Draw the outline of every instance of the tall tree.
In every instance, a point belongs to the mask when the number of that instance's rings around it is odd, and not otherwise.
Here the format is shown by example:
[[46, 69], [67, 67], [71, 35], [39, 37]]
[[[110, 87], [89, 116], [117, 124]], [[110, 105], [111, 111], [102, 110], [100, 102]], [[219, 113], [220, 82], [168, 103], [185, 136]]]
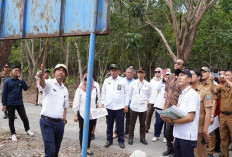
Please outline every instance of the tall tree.
[[0, 70], [2, 69], [5, 63], [6, 63], [9, 56], [11, 52], [12, 46], [15, 41], [16, 40], [3, 40], [5, 41], [0, 41]]

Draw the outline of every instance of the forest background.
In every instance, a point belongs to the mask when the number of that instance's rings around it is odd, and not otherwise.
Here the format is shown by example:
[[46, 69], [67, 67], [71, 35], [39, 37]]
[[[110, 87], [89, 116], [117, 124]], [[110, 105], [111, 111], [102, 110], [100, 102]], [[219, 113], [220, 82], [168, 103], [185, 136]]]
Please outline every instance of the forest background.
[[[232, 0], [174, 0], [111, 0], [110, 29], [109, 36], [97, 36], [94, 69], [94, 74], [97, 78], [97, 80], [101, 85], [111, 63], [117, 63], [120, 67], [121, 72], [124, 72], [128, 65], [134, 65], [135, 69], [141, 66], [145, 67], [147, 74], [147, 80], [151, 79], [153, 75], [153, 69], [157, 67], [173, 69], [173, 63], [176, 58], [184, 58], [187, 62], [187, 67], [194, 68], [200, 68], [204, 66], [217, 69], [227, 69], [232, 68]], [[52, 70], [56, 64], [63, 63], [68, 66], [69, 76], [67, 80], [70, 85], [78, 86], [83, 75], [87, 70], [89, 46], [89, 36], [83, 36], [79, 37], [58, 37], [49, 39], [47, 59], [45, 67]], [[5, 45], [6, 49], [2, 48], [2, 54], [8, 50], [7, 61], [0, 57], [0, 62], [8, 62], [11, 66], [20, 64], [23, 70], [23, 74], [29, 84], [34, 84], [34, 77], [42, 62], [47, 39], [41, 38], [39, 39], [27, 39], [12, 41], [5, 41], [1, 43], [1, 47]]]

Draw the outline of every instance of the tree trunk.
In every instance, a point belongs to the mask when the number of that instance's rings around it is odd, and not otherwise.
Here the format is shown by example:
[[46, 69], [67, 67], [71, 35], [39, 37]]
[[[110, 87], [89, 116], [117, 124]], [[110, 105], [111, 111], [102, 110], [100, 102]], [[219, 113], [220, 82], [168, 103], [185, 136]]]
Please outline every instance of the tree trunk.
[[74, 41], [77, 51], [77, 55], [79, 68], [80, 81], [81, 83], [83, 77], [82, 70], [83, 72], [82, 66], [81, 55], [79, 54], [81, 54], [77, 39], [75, 36], [74, 39], [73, 37]]
[[20, 55], [21, 69], [21, 74], [23, 78], [23, 67], [24, 69], [23, 60], [23, 40], [21, 38], [21, 42]]
[[16, 40], [2, 40], [4, 41], [0, 41], [0, 70], [3, 68], [6, 63], [9, 56], [11, 52], [12, 46], [15, 41]]
[[70, 40], [67, 45], [67, 49], [66, 58], [66, 64], [65, 62], [67, 69], [68, 72], [69, 57], [69, 55], [70, 51], [69, 53], [70, 45]]

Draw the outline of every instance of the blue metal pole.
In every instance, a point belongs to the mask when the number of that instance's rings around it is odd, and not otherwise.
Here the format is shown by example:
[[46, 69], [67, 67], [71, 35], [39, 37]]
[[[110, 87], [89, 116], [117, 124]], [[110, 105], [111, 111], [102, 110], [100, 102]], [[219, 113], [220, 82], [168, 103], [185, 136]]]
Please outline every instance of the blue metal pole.
[[96, 34], [95, 34], [97, 19], [97, 12], [98, 0], [94, 0], [93, 3], [92, 19], [91, 26], [90, 42], [89, 55], [88, 68], [87, 85], [86, 99], [85, 108], [85, 112], [83, 132], [82, 153], [82, 157], [86, 157], [87, 151], [88, 138], [89, 126], [89, 118], [91, 99], [92, 84], [93, 72], [94, 60], [95, 52], [95, 48]]

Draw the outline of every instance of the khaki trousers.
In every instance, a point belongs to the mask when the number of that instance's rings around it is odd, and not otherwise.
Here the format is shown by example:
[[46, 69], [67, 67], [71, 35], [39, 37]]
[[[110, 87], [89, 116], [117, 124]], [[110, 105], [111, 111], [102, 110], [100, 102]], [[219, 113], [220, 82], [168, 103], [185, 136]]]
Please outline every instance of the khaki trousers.
[[215, 131], [214, 131], [210, 133], [210, 137], [208, 145], [208, 153], [213, 155], [215, 152], [215, 148], [216, 140]]
[[203, 134], [202, 133], [198, 133], [197, 145], [195, 149], [194, 150], [195, 157], [207, 157], [207, 144], [202, 144], [201, 142], [203, 138]]
[[229, 151], [228, 149], [229, 145], [229, 141], [230, 135], [232, 138], [232, 115], [228, 116], [223, 114], [222, 112], [220, 115], [220, 120], [219, 127], [220, 131], [221, 145], [221, 157], [229, 157]]

